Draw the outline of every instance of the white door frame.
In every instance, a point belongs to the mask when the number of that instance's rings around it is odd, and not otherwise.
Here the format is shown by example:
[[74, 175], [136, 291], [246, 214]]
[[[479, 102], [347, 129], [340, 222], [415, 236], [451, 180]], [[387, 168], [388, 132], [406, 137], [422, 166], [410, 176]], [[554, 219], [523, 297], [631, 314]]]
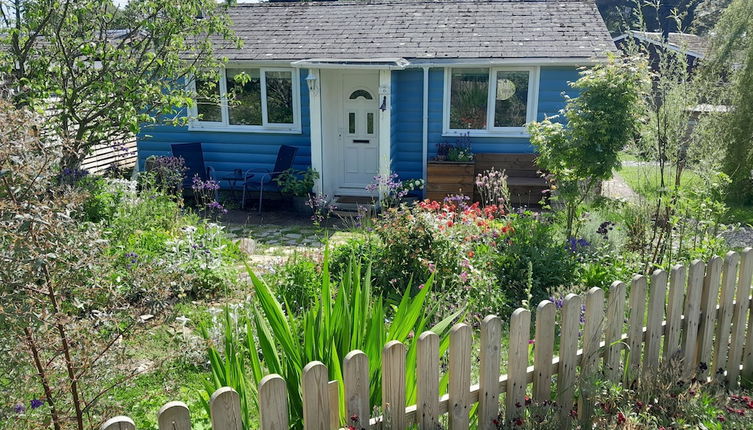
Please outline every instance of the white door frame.
[[[309, 72], [316, 82], [314, 91], [309, 90], [309, 97], [311, 137], [311, 156], [312, 168], [319, 172], [320, 176], [315, 185], [315, 192], [333, 197], [337, 190], [337, 182], [342, 175], [335, 169], [341, 169], [340, 156], [333, 156], [332, 151], [342, 148], [335, 139], [339, 139], [338, 130], [331, 129], [335, 123], [332, 118], [342, 114], [342, 85], [341, 80], [342, 74], [355, 71], [351, 69], [311, 69]], [[385, 109], [378, 112], [378, 151], [379, 155], [378, 166], [379, 175], [389, 176], [391, 163], [390, 155], [391, 129], [391, 70], [379, 70], [378, 94], [378, 107], [384, 105]]]

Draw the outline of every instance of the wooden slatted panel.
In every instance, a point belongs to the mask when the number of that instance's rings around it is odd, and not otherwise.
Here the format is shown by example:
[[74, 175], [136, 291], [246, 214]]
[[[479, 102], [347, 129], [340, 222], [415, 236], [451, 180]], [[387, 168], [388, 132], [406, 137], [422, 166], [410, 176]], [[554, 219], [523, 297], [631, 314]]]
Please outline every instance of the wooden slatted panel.
[[717, 303], [719, 295], [720, 281], [723, 263], [722, 259], [718, 257], [714, 257], [708, 264], [701, 297], [701, 317], [699, 325], [699, 335], [698, 348], [696, 356], [696, 363], [699, 367], [698, 380], [706, 380], [708, 374], [708, 370], [711, 365], [713, 346], [713, 341], [715, 330], [715, 325], [717, 314]]
[[732, 329], [730, 341], [730, 347], [728, 355], [727, 374], [727, 379], [731, 388], [736, 388], [739, 384], [738, 377], [740, 374], [740, 366], [742, 363], [745, 341], [745, 333], [748, 315], [748, 307], [750, 292], [750, 283], [745, 281], [753, 271], [753, 252], [748, 248], [743, 253], [741, 257], [741, 264], [738, 272], [736, 297], [733, 310]]
[[685, 266], [681, 265], [676, 265], [671, 271], [667, 312], [667, 323], [664, 350], [664, 359], [668, 360], [672, 359], [674, 355], [681, 352], [682, 316], [686, 285], [687, 270]]
[[339, 404], [340, 406], [339, 389], [339, 385], [338, 381], [328, 381], [328, 392], [330, 408], [329, 410], [330, 414], [329, 421], [331, 430], [336, 430], [340, 427]]
[[406, 349], [404, 345], [397, 341], [391, 341], [385, 345], [383, 350], [382, 365], [382, 405], [385, 423], [384, 425], [395, 430], [403, 430], [407, 428], [405, 413], [406, 398], [405, 385], [405, 371]]
[[131, 137], [121, 142], [116, 142], [99, 145], [94, 146], [82, 162], [81, 169], [89, 171], [91, 173], [102, 173], [113, 164], [121, 168], [131, 168], [135, 165], [137, 157], [137, 145], [135, 137]]
[[421, 334], [418, 341], [417, 362], [417, 367], [416, 371], [417, 379], [417, 422], [420, 430], [435, 430], [440, 428], [438, 419], [439, 415], [439, 339], [438, 334], [428, 331]]
[[288, 419], [288, 399], [286, 383], [280, 375], [272, 374], [264, 377], [260, 382], [259, 386], [258, 399], [260, 418], [260, 430], [283, 430], [289, 428]]
[[134, 423], [129, 417], [121, 416], [117, 416], [105, 422], [100, 428], [100, 430], [135, 430], [136, 428]]
[[469, 398], [471, 365], [470, 360], [471, 356], [472, 338], [471, 330], [469, 326], [460, 322], [451, 329], [450, 338], [449, 373], [449, 426], [450, 430], [467, 430], [469, 427], [469, 419], [470, 405]]
[[[215, 391], [212, 395], [210, 401], [210, 416], [213, 429], [234, 430], [241, 430], [243, 427], [240, 411], [240, 398], [237, 392], [231, 388], [227, 387], [223, 387]], [[329, 430], [323, 428], [320, 430]]]
[[[177, 401], [173, 401], [166, 404], [158, 411], [158, 426], [159, 430], [191, 430], [191, 422], [189, 409], [185, 403]], [[284, 411], [287, 418], [287, 406]], [[286, 427], [277, 427], [280, 428], [288, 428]]]
[[[326, 366], [317, 360], [306, 365], [303, 370], [302, 382], [304, 430], [330, 430], [330, 407], [337, 407], [334, 405], [330, 405], [328, 389], [328, 372]], [[224, 429], [224, 427], [215, 427], [220, 428]]]
[[526, 372], [528, 365], [528, 353], [530, 334], [531, 313], [527, 309], [519, 308], [514, 311], [511, 318], [508, 363], [508, 372], [506, 400], [506, 421], [510, 423], [523, 416], [525, 403], [526, 384]]
[[662, 330], [662, 323], [664, 319], [664, 307], [666, 296], [666, 288], [668, 279], [668, 275], [665, 271], [657, 270], [652, 274], [649, 295], [648, 313], [646, 331], [646, 352], [644, 358], [642, 373], [644, 376], [658, 369]]
[[359, 429], [368, 426], [370, 418], [369, 388], [369, 367], [368, 358], [365, 353], [359, 350], [354, 350], [347, 354], [344, 360], [343, 369], [343, 376], [345, 388], [346, 416], [349, 424]]
[[583, 355], [581, 363], [581, 375], [580, 379], [583, 383], [579, 400], [579, 417], [584, 427], [588, 427], [593, 414], [593, 388], [596, 382], [596, 375], [599, 369], [599, 359], [601, 355], [599, 351], [604, 332], [604, 291], [599, 288], [593, 288], [586, 294], [585, 324], [583, 332]]
[[621, 359], [621, 354], [624, 346], [621, 340], [624, 327], [625, 315], [625, 308], [626, 286], [623, 282], [616, 282], [610, 287], [607, 308], [605, 336], [605, 375], [608, 380], [617, 383], [620, 379], [622, 374]]
[[[753, 383], [753, 306], [749, 306], [749, 313], [747, 333], [746, 337], [745, 350], [743, 356], [743, 366], [741, 374], [742, 380], [747, 384]], [[753, 249], [747, 247], [744, 252], [744, 258], [746, 261], [746, 270], [741, 272], [741, 276], [740, 283], [746, 291], [750, 292], [753, 274]]]
[[722, 272], [722, 278], [719, 309], [718, 315], [719, 315], [715, 338], [716, 339], [713, 362], [711, 369], [717, 379], [722, 379], [727, 363], [727, 355], [729, 348], [729, 343], [734, 305], [734, 298], [737, 275], [740, 259], [739, 254], [731, 251], [726, 255]]
[[629, 371], [625, 373], [628, 380], [624, 381], [631, 387], [638, 378], [642, 354], [643, 333], [645, 309], [646, 297], [646, 279], [642, 276], [636, 276], [631, 280], [630, 300], [630, 304], [629, 308], [630, 312], [628, 334], [628, 344], [629, 350], [628, 367]]
[[481, 326], [480, 345], [479, 390], [478, 428], [485, 430], [497, 429], [495, 422], [499, 415], [499, 386], [501, 335], [502, 327], [501, 320], [496, 316], [489, 315], [484, 319]]
[[534, 374], [533, 387], [534, 401], [541, 402], [550, 400], [552, 380], [552, 367], [555, 327], [555, 320], [556, 308], [555, 304], [545, 299], [538, 305], [536, 315], [536, 327], [534, 353]]
[[686, 374], [693, 374], [697, 369], [697, 363], [696, 359], [698, 336], [698, 329], [700, 321], [700, 302], [702, 293], [705, 270], [705, 264], [701, 261], [694, 261], [691, 265], [688, 280], [688, 289], [685, 302], [684, 319], [684, 359]]
[[565, 299], [562, 310], [561, 325], [561, 335], [559, 357], [559, 369], [557, 381], [558, 396], [561, 424], [563, 428], [569, 428], [571, 410], [574, 408], [574, 396], [576, 385], [576, 369], [578, 362], [577, 352], [578, 348], [578, 339], [582, 301], [581, 297], [570, 293]]

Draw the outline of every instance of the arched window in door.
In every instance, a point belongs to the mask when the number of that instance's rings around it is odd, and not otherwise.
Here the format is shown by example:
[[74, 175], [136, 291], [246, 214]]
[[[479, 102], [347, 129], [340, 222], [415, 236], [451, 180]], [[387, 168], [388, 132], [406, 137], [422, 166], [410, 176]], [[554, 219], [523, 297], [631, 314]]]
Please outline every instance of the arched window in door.
[[371, 94], [367, 91], [363, 89], [359, 89], [354, 91], [353, 91], [349, 97], [350, 100], [357, 100], [357, 99], [362, 97], [367, 100], [373, 100], [373, 98]]

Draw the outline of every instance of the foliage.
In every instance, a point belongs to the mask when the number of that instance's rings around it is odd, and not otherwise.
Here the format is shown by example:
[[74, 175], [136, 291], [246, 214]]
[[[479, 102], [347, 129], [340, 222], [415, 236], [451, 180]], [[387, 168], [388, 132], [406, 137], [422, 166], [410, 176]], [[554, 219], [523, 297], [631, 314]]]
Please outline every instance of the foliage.
[[291, 168], [282, 172], [278, 176], [273, 179], [278, 185], [282, 194], [300, 197], [308, 196], [311, 192], [314, 186], [315, 182], [320, 176], [318, 172], [311, 168], [309, 168], [305, 171], [297, 170]]
[[482, 207], [495, 206], [501, 209], [509, 209], [510, 192], [507, 183], [507, 176], [504, 170], [500, 172], [493, 168], [477, 175], [475, 183]]
[[300, 254], [295, 254], [280, 265], [274, 268], [262, 278], [265, 283], [273, 288], [277, 300], [285, 305], [285, 308], [299, 315], [311, 308], [320, 293], [321, 277], [319, 262]]
[[414, 179], [400, 180], [398, 174], [393, 172], [388, 176], [378, 175], [373, 178], [373, 182], [366, 186], [366, 190], [372, 192], [377, 192], [380, 198], [379, 201], [382, 208], [388, 208], [397, 207], [404, 199], [416, 190], [422, 190], [424, 187], [424, 179]]
[[0, 412], [0, 421], [9, 422], [10, 427], [88, 429], [97, 427], [103, 412], [100, 401], [112, 388], [130, 376], [117, 376], [112, 371], [112, 364], [122, 352], [116, 343], [139, 324], [138, 316], [145, 310], [125, 301], [117, 283], [108, 279], [107, 272], [114, 263], [106, 252], [106, 242], [94, 224], [79, 222], [73, 214], [82, 213], [85, 195], [80, 189], [58, 180], [63, 143], [40, 139], [38, 122], [34, 116], [14, 110], [7, 102], [0, 102], [0, 207], [0, 299], [3, 305], [0, 311], [0, 361], [4, 367], [3, 397], [21, 405], [30, 404], [34, 412], [5, 416], [5, 411]]
[[131, 0], [124, 11], [113, 8], [111, 0], [80, 0], [75, 2], [58, 0], [3, 0], [0, 15], [3, 24], [2, 45], [9, 47], [0, 53], [0, 70], [2, 81], [12, 89], [13, 102], [19, 106], [27, 106], [40, 112], [49, 110], [54, 111], [45, 127], [48, 132], [69, 142], [71, 146], [63, 152], [63, 165], [75, 168], [95, 144], [120, 141], [139, 131], [140, 125], [161, 122], [184, 122], [186, 118], [176, 114], [193, 102], [193, 96], [183, 83], [192, 76], [206, 74], [205, 70], [215, 70], [220, 63], [212, 58], [212, 37], [239, 44], [229, 29], [229, 22], [223, 9], [210, 0], [188, 0], [177, 3], [152, 0]]
[[566, 207], [566, 235], [572, 237], [578, 233], [577, 221], [581, 205], [593, 190], [599, 181], [610, 179], [614, 170], [620, 167], [619, 152], [634, 139], [640, 127], [644, 109], [643, 102], [647, 94], [650, 80], [645, 59], [622, 59], [610, 58], [609, 63], [581, 71], [581, 78], [570, 86], [579, 92], [579, 96], [568, 100], [563, 114], [568, 126], [547, 119], [529, 124], [531, 141], [539, 153], [536, 163], [553, 176], [559, 195]]
[[715, 31], [711, 60], [711, 77], [721, 80], [728, 78], [731, 82], [732, 90], [726, 101], [731, 110], [724, 115], [722, 131], [726, 140], [726, 152], [723, 163], [724, 172], [731, 178], [729, 197], [738, 204], [753, 204], [753, 125], [750, 119], [753, 114], [753, 104], [749, 103], [753, 95], [753, 42], [750, 30], [753, 26], [753, 3], [747, 0], [734, 0], [724, 13]]
[[180, 197], [182, 193], [185, 174], [188, 170], [185, 161], [182, 157], [166, 156], [152, 156], [146, 159], [146, 172], [142, 172], [139, 178], [141, 182], [141, 186], [145, 188], [151, 188], [162, 194]]
[[507, 297], [514, 303], [519, 303], [526, 298], [525, 292], [529, 275], [532, 279], [531, 291], [533, 304], [549, 296], [552, 289], [562, 286], [570, 287], [576, 279], [576, 270], [577, 266], [575, 256], [582, 248], [584, 244], [572, 241], [566, 245], [561, 239], [557, 239], [556, 225], [545, 218], [531, 213], [521, 213], [508, 216], [509, 230], [507, 238], [498, 242], [496, 249], [497, 257], [494, 262], [494, 268], [497, 285], [505, 286]]
[[[435, 160], [440, 161], [463, 162], [469, 162], [473, 161], [474, 157], [472, 150], [472, 145], [469, 133], [457, 135], [454, 143], [443, 142], [437, 145], [437, 152]], [[484, 94], [484, 101], [487, 96]]]
[[[320, 293], [316, 304], [299, 318], [286, 312], [267, 284], [249, 271], [258, 302], [246, 320], [238, 323], [241, 328], [245, 325], [245, 342], [249, 357], [248, 364], [241, 357], [237, 340], [226, 341], [224, 360], [215, 345], [210, 344], [209, 351], [216, 388], [222, 383], [239, 383], [244, 392], [257, 385], [264, 375], [271, 373], [281, 374], [287, 383], [290, 400], [291, 425], [296, 429], [302, 426], [301, 378], [303, 367], [311, 361], [323, 361], [330, 373], [330, 380], [339, 381], [342, 417], [344, 409], [343, 381], [341, 363], [347, 353], [357, 348], [368, 356], [370, 367], [370, 404], [380, 404], [381, 388], [381, 355], [384, 344], [392, 340], [403, 342], [408, 348], [406, 371], [407, 401], [415, 401], [416, 361], [416, 343], [418, 338], [415, 334], [427, 330], [430, 312], [425, 307], [425, 301], [432, 288], [431, 277], [415, 297], [405, 294], [394, 309], [385, 306], [380, 297], [372, 298], [369, 267], [364, 273], [359, 263], [351, 263], [341, 279], [335, 283], [335, 296], [332, 295], [328, 259], [325, 254], [321, 276]], [[448, 347], [450, 325], [461, 315], [459, 311], [429, 329], [440, 335], [442, 352]], [[252, 383], [240, 377], [234, 377], [248, 367]], [[233, 322], [226, 318], [224, 330], [228, 331]], [[233, 380], [222, 375], [234, 374]], [[250, 425], [246, 414], [246, 427]], [[206, 338], [209, 330], [203, 329]]]
[[217, 198], [220, 187], [220, 183], [212, 179], [202, 180], [197, 174], [192, 181], [192, 189], [196, 204], [196, 209], [201, 213], [215, 220], [228, 212], [223, 205], [218, 202]]

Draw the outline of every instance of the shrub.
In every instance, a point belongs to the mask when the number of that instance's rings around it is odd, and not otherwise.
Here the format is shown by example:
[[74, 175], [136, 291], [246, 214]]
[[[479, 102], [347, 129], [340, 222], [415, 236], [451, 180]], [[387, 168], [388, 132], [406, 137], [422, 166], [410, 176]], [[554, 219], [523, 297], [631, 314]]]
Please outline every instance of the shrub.
[[81, 215], [82, 220], [96, 223], [101, 222], [109, 223], [114, 217], [119, 207], [128, 194], [132, 195], [135, 190], [130, 189], [130, 181], [126, 181], [87, 176], [78, 182], [78, 186], [86, 192], [87, 196], [83, 204], [83, 212]]
[[[271, 286], [278, 302], [284, 304], [286, 309], [296, 314], [300, 314], [308, 310], [314, 303], [320, 292], [319, 287], [321, 283], [321, 275], [319, 263], [304, 255], [295, 254], [283, 264], [277, 267], [263, 277], [264, 281]], [[335, 277], [339, 276], [343, 272], [336, 272]]]
[[509, 215], [510, 228], [508, 238], [499, 242], [497, 248], [498, 255], [494, 263], [498, 284], [507, 290], [508, 297], [518, 303], [526, 299], [526, 290], [530, 263], [531, 281], [531, 292], [534, 304], [548, 296], [551, 289], [560, 286], [571, 286], [576, 280], [577, 262], [573, 253], [581, 244], [577, 242], [565, 243], [559, 237], [554, 225], [546, 217], [528, 213]]

